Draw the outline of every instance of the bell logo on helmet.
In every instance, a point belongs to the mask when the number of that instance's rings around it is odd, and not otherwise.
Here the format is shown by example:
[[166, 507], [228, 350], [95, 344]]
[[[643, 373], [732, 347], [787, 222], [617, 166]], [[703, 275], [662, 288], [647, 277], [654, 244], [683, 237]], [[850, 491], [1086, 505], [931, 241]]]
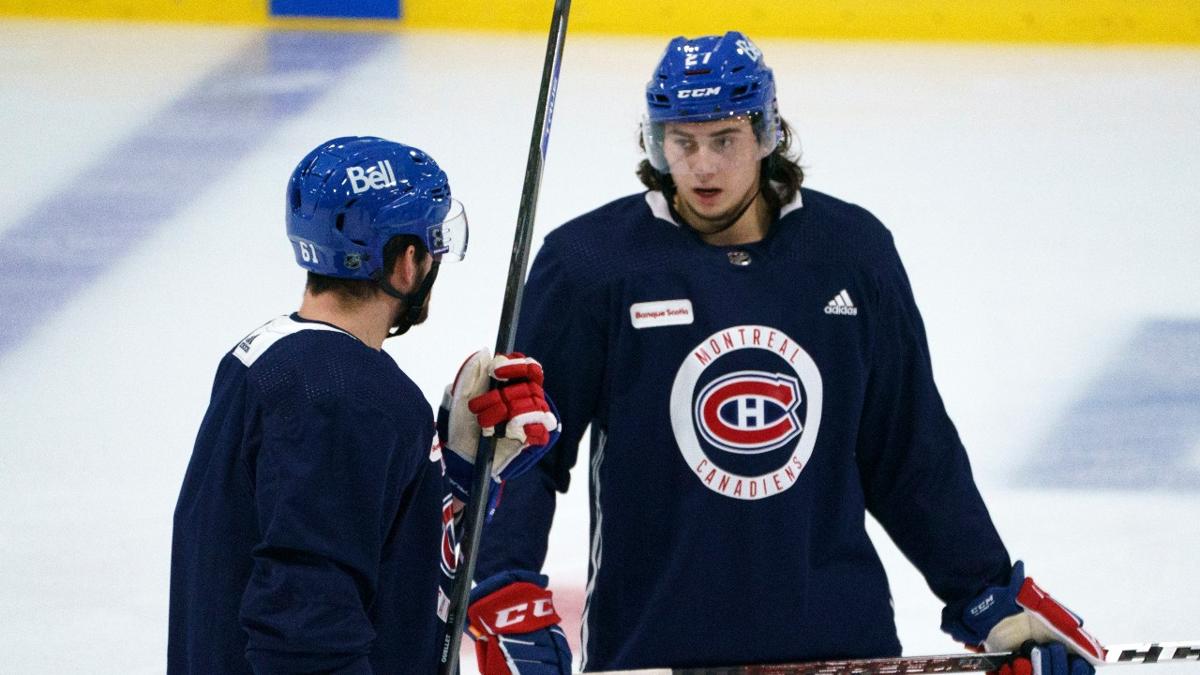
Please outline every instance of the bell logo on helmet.
[[720, 86], [714, 87], [701, 88], [686, 90], [680, 90], [677, 94], [677, 98], [700, 98], [719, 94], [721, 90]]
[[358, 194], [371, 189], [379, 189], [398, 186], [394, 171], [389, 160], [384, 159], [365, 169], [357, 166], [347, 167], [346, 171], [353, 193]]

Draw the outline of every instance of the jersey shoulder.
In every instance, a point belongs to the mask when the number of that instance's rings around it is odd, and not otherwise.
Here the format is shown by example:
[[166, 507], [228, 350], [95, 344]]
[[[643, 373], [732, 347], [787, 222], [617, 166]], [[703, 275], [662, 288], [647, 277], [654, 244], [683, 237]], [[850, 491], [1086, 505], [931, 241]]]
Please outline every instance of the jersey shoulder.
[[580, 286], [587, 286], [620, 277], [655, 269], [662, 266], [665, 260], [678, 253], [685, 240], [679, 236], [679, 225], [655, 216], [647, 202], [647, 192], [640, 192], [617, 199], [573, 219], [554, 229], [546, 236], [538, 261], [543, 265], [560, 266], [564, 275], [577, 281]]
[[255, 330], [236, 345], [230, 354], [246, 365], [248, 379], [254, 384], [266, 404], [279, 407], [281, 411], [347, 402], [357, 408], [368, 408], [396, 423], [420, 421], [426, 426], [432, 418], [432, 410], [420, 390], [386, 353], [372, 349], [347, 332], [327, 324], [302, 320], [293, 315], [277, 318]]
[[[546, 238], [546, 242], [557, 247], [568, 248], [584, 247], [607, 249], [618, 249], [622, 243], [646, 229], [646, 225], [655, 219], [646, 201], [646, 192], [641, 192], [619, 198], [572, 219], [551, 231]], [[676, 227], [670, 223], [662, 222], [663, 227]]]
[[892, 233], [876, 216], [861, 206], [809, 188], [801, 188], [802, 207], [786, 215], [781, 222], [781, 233], [785, 232], [800, 249], [833, 261], [871, 267], [890, 265], [897, 259]]

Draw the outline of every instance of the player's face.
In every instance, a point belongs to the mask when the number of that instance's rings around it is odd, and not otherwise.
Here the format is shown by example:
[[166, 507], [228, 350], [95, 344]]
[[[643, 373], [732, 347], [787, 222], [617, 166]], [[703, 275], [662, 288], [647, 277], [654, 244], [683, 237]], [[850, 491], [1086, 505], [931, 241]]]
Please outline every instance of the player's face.
[[730, 119], [695, 123], [667, 123], [664, 127], [664, 151], [677, 192], [679, 201], [676, 206], [693, 227], [703, 233], [725, 228], [758, 193], [761, 149], [749, 119], [744, 116]]

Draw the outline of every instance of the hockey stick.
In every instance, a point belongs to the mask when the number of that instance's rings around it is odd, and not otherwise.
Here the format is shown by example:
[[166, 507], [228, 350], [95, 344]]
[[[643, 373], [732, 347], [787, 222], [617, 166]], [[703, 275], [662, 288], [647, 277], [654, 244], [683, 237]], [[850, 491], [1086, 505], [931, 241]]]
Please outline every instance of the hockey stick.
[[[919, 674], [994, 671], [1016, 656], [1016, 652], [970, 653], [944, 655], [820, 661], [784, 664], [769, 664], [715, 667], [674, 668], [610, 671], [588, 674], [593, 675], [914, 675]], [[1160, 663], [1192, 661], [1200, 662], [1200, 640], [1192, 641], [1111, 645], [1106, 648], [1105, 665]]]
[[[494, 354], [513, 352], [541, 178], [548, 144], [570, 5], [570, 0], [555, 0], [534, 121], [500, 321]], [[495, 436], [479, 445], [475, 461], [470, 504], [466, 510], [463, 535], [460, 545], [461, 556], [452, 588], [439, 669], [440, 675], [456, 675], [459, 651], [480, 539], [486, 513], [487, 498], [495, 448]]]

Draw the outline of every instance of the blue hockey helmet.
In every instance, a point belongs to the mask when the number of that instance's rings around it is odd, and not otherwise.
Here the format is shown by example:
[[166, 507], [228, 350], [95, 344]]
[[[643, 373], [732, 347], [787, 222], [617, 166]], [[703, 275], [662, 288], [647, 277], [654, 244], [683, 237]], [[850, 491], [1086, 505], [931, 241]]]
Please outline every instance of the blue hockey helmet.
[[375, 137], [339, 137], [319, 145], [298, 164], [290, 179], [287, 192], [287, 231], [298, 264], [309, 271], [326, 276], [348, 279], [373, 279], [382, 272], [384, 247], [393, 237], [404, 234], [417, 236], [436, 260], [460, 260], [465, 255], [468, 239], [467, 219], [461, 204], [452, 198], [447, 176], [430, 156], [416, 148]]
[[670, 167], [663, 151], [663, 128], [669, 122], [703, 122], [741, 116], [750, 116], [760, 147], [760, 158], [768, 156], [776, 147], [782, 135], [778, 116], [773, 71], [765, 64], [761, 50], [741, 32], [730, 31], [721, 36], [707, 36], [691, 39], [680, 36], [671, 40], [646, 87], [647, 112], [643, 125], [643, 140], [650, 164], [660, 172], [669, 173]]

